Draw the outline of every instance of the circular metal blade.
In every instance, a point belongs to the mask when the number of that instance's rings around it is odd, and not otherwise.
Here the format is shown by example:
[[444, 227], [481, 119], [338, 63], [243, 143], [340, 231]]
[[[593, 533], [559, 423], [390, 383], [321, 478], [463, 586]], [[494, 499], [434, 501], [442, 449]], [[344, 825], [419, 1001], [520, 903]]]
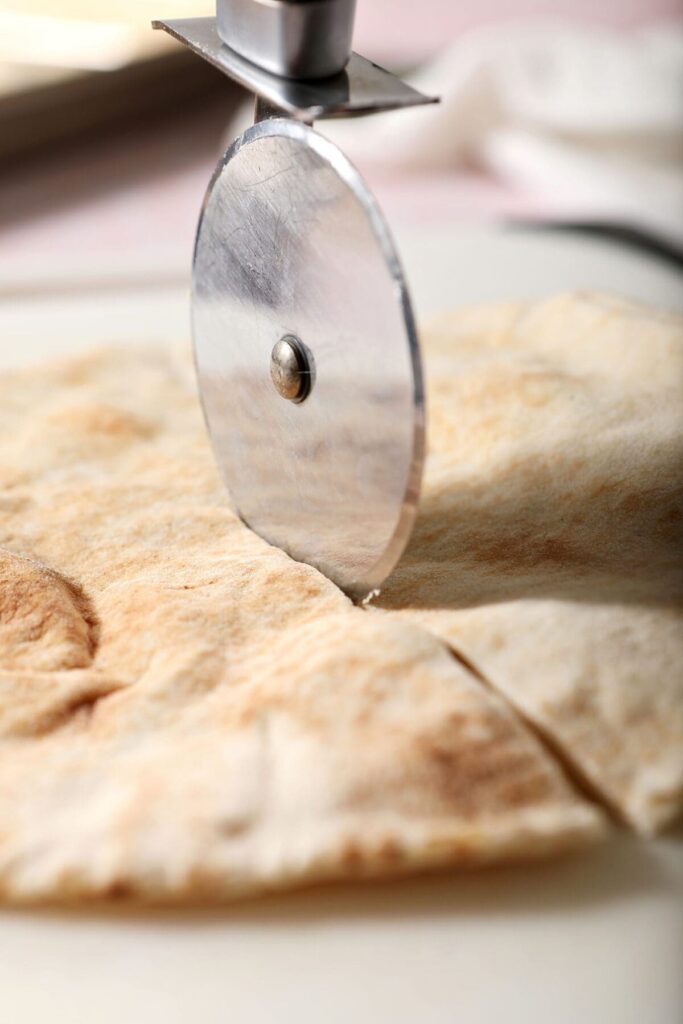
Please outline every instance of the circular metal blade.
[[[412, 530], [419, 494], [424, 448], [424, 401], [419, 351], [408, 294], [394, 246], [378, 207], [356, 170], [332, 143], [297, 121], [273, 119], [253, 125], [226, 152], [209, 187], [198, 229], [193, 270], [193, 334], [201, 398], [216, 458], [239, 515], [258, 533], [299, 560], [314, 565], [356, 598], [379, 586], [397, 562]], [[308, 375], [300, 388], [296, 374]]]

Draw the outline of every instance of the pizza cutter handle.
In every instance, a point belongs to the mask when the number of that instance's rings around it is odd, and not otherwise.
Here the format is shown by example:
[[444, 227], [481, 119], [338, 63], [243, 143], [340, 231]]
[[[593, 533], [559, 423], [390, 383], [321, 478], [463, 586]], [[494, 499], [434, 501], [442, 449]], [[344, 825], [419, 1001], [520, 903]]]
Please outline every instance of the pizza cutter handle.
[[351, 55], [356, 0], [240, 0], [216, 0], [216, 22], [218, 34], [224, 43], [239, 54], [270, 73], [291, 79], [303, 81], [327, 78], [343, 71]]

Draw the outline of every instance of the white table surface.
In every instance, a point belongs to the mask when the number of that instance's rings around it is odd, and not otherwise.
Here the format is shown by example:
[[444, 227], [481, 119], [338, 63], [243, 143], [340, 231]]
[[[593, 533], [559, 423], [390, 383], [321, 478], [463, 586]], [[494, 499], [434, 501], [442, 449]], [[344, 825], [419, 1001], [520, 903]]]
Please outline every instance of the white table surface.
[[[561, 862], [368, 886], [338, 887], [258, 901], [223, 910], [135, 914], [131, 913], [0, 912], [0, 1020], [9, 1024], [116, 1024], [203, 1022], [327, 1024], [490, 1024], [671, 1024], [683, 1018], [683, 829], [649, 844], [619, 833], [603, 848]], [[0, 364], [16, 366], [104, 341], [173, 343], [187, 339], [187, 253], [162, 253], [142, 263], [90, 257], [83, 265], [0, 265]], [[470, 302], [543, 295], [569, 287], [607, 288], [662, 306], [683, 308], [682, 279], [665, 266], [604, 244], [569, 237], [469, 231], [454, 235], [432, 230], [398, 235], [419, 314]]]

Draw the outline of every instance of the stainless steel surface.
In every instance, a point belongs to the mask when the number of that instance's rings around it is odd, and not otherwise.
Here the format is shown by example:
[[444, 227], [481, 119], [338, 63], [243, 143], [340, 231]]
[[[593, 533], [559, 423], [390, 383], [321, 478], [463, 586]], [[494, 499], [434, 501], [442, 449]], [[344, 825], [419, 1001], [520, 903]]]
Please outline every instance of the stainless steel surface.
[[249, 60], [273, 74], [301, 80], [325, 78], [343, 72], [351, 53], [356, 0], [216, 0], [217, 32], [224, 43]]
[[289, 401], [300, 402], [304, 401], [310, 393], [312, 382], [311, 362], [301, 341], [293, 336], [288, 335], [278, 341], [275, 345], [271, 354], [271, 361], [270, 372], [274, 387], [280, 396]]
[[362, 115], [397, 108], [438, 102], [435, 98], [425, 96], [382, 68], [354, 53], [344, 71], [333, 77], [316, 81], [294, 81], [270, 74], [223, 44], [217, 32], [216, 19], [210, 17], [153, 22], [153, 27], [167, 32], [224, 73], [270, 105], [297, 119], [307, 122], [329, 117]]
[[[204, 410], [217, 460], [240, 516], [256, 531], [298, 559], [313, 564], [357, 598], [382, 584], [402, 553], [413, 525], [419, 492], [424, 448], [424, 405], [420, 360], [410, 303], [398, 258], [380, 211], [355, 169], [334, 145], [303, 124], [270, 118], [253, 126], [231, 146], [218, 167], [206, 198], [198, 230], [193, 271], [193, 329], [197, 368]], [[303, 341], [315, 362], [315, 385], [304, 403], [282, 401], [270, 378], [271, 353], [277, 341], [290, 334]]]
[[[280, 118], [284, 116], [282, 109], [268, 102], [257, 95], [254, 102], [254, 122], [256, 123], [263, 120], [274, 117]], [[305, 121], [301, 123], [313, 123]]]

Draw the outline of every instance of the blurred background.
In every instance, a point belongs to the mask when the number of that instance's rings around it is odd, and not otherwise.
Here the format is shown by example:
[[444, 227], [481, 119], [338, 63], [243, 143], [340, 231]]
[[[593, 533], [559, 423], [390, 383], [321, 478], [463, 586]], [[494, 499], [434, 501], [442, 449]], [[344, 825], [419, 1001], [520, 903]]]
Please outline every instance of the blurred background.
[[[444, 295], [445, 271], [438, 282], [440, 303], [511, 297], [522, 289], [487, 247], [490, 235], [522, 230], [522, 237], [583, 233], [625, 251], [646, 253], [666, 270], [668, 304], [674, 303], [674, 274], [680, 271], [683, 248], [683, 0], [444, 0], [358, 0], [355, 49], [443, 98], [438, 107], [318, 126], [342, 145], [369, 180], [419, 276], [424, 248], [439, 233], [439, 262], [447, 261], [451, 239], [453, 281], [474, 261], [480, 277]], [[19, 360], [30, 339], [73, 336], [74, 341], [187, 336], [186, 294], [196, 218], [212, 169], [226, 143], [249, 122], [251, 106], [236, 86], [162, 33], [150, 31], [150, 19], [214, 14], [209, 0], [0, 0], [0, 344], [4, 361]], [[545, 260], [537, 247], [525, 280], [542, 273]], [[585, 250], [570, 247], [564, 250], [569, 267]], [[590, 262], [580, 283], [592, 284]], [[418, 285], [421, 295], [429, 292], [429, 281]]]

